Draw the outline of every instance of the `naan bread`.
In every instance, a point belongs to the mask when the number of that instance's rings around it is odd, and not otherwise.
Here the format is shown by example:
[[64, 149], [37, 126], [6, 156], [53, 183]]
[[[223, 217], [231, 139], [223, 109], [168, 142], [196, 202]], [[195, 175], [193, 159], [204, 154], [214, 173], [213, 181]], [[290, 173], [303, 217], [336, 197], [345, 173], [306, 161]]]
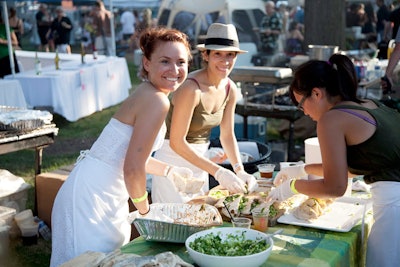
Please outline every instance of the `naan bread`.
[[332, 199], [326, 199], [308, 198], [308, 199], [304, 201], [301, 205], [294, 209], [293, 214], [295, 217], [301, 220], [311, 221], [316, 219], [325, 213], [325, 212], [328, 207], [333, 201]]
[[218, 208], [219, 208], [223, 207], [223, 203], [221, 201], [217, 206], [217, 204], [220, 199], [225, 199], [228, 195], [229, 197], [229, 191], [225, 189], [216, 189], [214, 188], [209, 191], [206, 198], [205, 197], [205, 202], [208, 204], [213, 205]]
[[60, 267], [81, 267], [98, 266], [101, 261], [106, 257], [106, 254], [101, 252], [88, 251], [72, 259], [67, 262], [63, 263]]
[[259, 207], [262, 206], [263, 200], [262, 202], [262, 197], [259, 195], [247, 195], [242, 198], [242, 205], [241, 212], [239, 212], [243, 215], [251, 215], [251, 213], [254, 209]]
[[[220, 203], [220, 205], [222, 204], [223, 209], [222, 207], [221, 211], [226, 217], [230, 217], [230, 216], [227, 210], [228, 209], [232, 216], [239, 216], [240, 214], [240, 208], [241, 200], [243, 196], [243, 194], [235, 194], [219, 200], [217, 204]], [[227, 208], [227, 209], [223, 206], [224, 201]]]
[[93, 265], [91, 266], [106, 267], [132, 267], [157, 266], [180, 267], [192, 267], [194, 266], [184, 261], [178, 256], [170, 252], [159, 253], [159, 254], [152, 256], [141, 256], [134, 254], [126, 254], [122, 253], [118, 248], [116, 251], [110, 253], [97, 265]]

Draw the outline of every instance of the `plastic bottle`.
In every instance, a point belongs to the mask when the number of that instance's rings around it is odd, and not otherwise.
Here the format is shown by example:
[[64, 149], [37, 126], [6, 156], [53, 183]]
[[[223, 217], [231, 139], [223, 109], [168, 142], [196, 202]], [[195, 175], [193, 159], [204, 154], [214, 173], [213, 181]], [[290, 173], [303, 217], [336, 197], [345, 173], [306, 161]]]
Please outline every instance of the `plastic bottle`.
[[85, 44], [81, 43], [81, 63], [84, 64], [85, 64], [85, 50], [84, 45]]
[[56, 49], [56, 53], [54, 61], [56, 70], [59, 70], [59, 63], [60, 59], [58, 53], [58, 49]]
[[93, 45], [93, 60], [97, 60], [97, 57], [98, 53], [94, 44]]
[[38, 230], [40, 234], [46, 241], [50, 241], [52, 237], [51, 235], [51, 231], [49, 227], [47, 226], [45, 222], [37, 217], [35, 217], [35, 220], [38, 222], [39, 226], [38, 225], [39, 229]]
[[35, 69], [36, 75], [40, 75], [42, 71], [41, 67], [41, 63], [39, 57], [38, 59], [37, 51], [35, 54]]
[[375, 75], [376, 79], [378, 79], [384, 75], [382, 74], [384, 74], [380, 65], [379, 64], [379, 63], [375, 65], [374, 68]]

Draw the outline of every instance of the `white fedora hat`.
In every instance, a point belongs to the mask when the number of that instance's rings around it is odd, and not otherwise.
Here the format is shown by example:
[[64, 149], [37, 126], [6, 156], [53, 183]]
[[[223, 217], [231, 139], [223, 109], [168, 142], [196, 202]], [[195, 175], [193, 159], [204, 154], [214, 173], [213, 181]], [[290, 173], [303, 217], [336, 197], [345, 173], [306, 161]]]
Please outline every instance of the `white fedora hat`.
[[209, 50], [229, 51], [233, 51], [239, 53], [246, 53], [249, 51], [241, 50], [239, 47], [239, 42], [237, 32], [235, 26], [232, 24], [228, 24], [214, 23], [209, 26], [204, 44], [197, 45], [197, 47], [200, 51]]

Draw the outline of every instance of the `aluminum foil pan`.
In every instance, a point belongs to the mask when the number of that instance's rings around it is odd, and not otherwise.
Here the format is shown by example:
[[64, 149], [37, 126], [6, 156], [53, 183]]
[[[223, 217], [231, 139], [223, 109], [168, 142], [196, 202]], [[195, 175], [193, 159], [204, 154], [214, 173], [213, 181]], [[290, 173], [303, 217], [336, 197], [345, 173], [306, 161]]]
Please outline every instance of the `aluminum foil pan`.
[[137, 218], [137, 211], [131, 213], [129, 216], [130, 221], [134, 224], [139, 233], [145, 240], [154, 241], [178, 243], [184, 243], [187, 238], [194, 233], [211, 228], [215, 226], [222, 225], [223, 221], [218, 209], [213, 206], [206, 204], [191, 204], [169, 203], [155, 203], [151, 205], [151, 212], [154, 214], [162, 214], [174, 221], [172, 222], [161, 221], [143, 218]]

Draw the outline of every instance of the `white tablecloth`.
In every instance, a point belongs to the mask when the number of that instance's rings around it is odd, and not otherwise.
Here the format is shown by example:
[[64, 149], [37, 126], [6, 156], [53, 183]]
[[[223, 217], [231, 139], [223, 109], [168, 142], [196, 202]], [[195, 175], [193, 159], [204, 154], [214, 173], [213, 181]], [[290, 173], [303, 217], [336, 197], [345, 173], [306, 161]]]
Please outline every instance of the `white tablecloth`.
[[17, 80], [6, 80], [0, 79], [0, 106], [5, 106], [23, 108], [27, 108], [27, 104], [24, 96], [20, 82]]
[[[36, 107], [45, 106], [52, 107], [54, 112], [60, 114], [69, 121], [75, 121], [83, 117], [87, 116], [103, 109], [120, 103], [128, 96], [131, 86], [131, 82], [127, 65], [125, 58], [115, 57], [109, 57], [82, 65], [79, 61], [73, 61], [67, 62], [61, 65], [59, 70], [55, 70], [54, 66], [43, 68], [42, 75], [36, 75], [34, 71], [28, 71], [16, 74], [14, 78], [20, 81], [27, 102], [29, 107]], [[4, 79], [12, 79], [12, 75], [8, 75]]]

